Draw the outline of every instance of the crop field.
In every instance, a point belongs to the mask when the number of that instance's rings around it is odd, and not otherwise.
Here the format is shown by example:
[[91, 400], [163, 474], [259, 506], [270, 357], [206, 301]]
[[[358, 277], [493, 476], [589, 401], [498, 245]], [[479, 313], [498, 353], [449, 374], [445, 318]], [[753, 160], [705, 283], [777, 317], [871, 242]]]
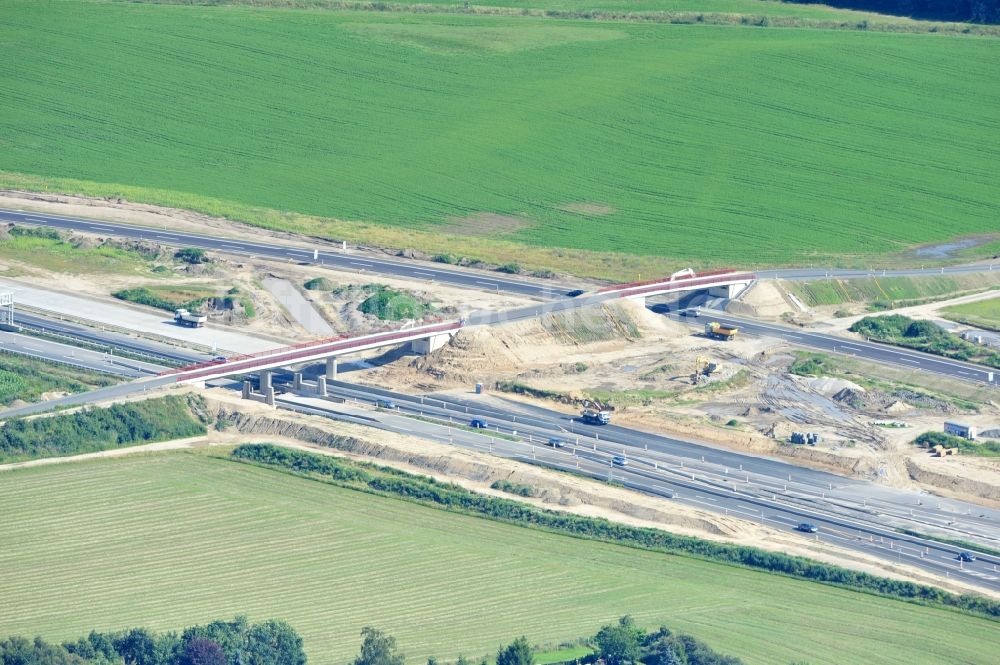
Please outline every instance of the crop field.
[[947, 318], [970, 325], [997, 331], [1000, 331], [1000, 297], [947, 307], [942, 310], [942, 314]]
[[107, 194], [224, 214], [261, 224], [362, 241], [457, 254], [604, 275], [617, 264], [600, 256], [634, 255], [652, 266], [844, 262], [901, 251], [915, 244], [997, 231], [1000, 88], [982, 84], [997, 74], [996, 42], [988, 38], [814, 30], [662, 25], [535, 18], [76, 2], [5, 2], [0, 31], [7, 56], [0, 61], [3, 184]]
[[0, 635], [21, 633], [59, 639], [130, 625], [168, 629], [237, 613], [286, 619], [303, 635], [310, 663], [321, 665], [347, 662], [358, 646], [360, 627], [374, 624], [394, 634], [412, 663], [433, 655], [448, 659], [492, 653], [500, 643], [525, 633], [533, 643], [551, 644], [592, 634], [600, 624], [628, 612], [650, 627], [664, 621], [752, 664], [767, 665], [805, 659], [814, 665], [852, 662], [937, 665], [942, 662], [993, 663], [1000, 624], [946, 610], [933, 609], [753, 571], [545, 533], [387, 499], [197, 453], [175, 452], [0, 472], [0, 514], [4, 514], [4, 546], [0, 550]]

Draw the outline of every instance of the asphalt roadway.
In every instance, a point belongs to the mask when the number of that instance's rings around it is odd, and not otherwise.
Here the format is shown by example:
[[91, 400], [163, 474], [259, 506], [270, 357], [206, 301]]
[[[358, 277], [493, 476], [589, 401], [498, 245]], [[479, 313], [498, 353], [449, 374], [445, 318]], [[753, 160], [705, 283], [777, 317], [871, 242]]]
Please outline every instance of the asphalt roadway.
[[154, 375], [163, 369], [162, 366], [129, 358], [118, 357], [111, 353], [80, 348], [46, 339], [33, 337], [11, 332], [0, 331], [0, 351], [4, 351], [74, 367], [111, 374], [132, 379]]

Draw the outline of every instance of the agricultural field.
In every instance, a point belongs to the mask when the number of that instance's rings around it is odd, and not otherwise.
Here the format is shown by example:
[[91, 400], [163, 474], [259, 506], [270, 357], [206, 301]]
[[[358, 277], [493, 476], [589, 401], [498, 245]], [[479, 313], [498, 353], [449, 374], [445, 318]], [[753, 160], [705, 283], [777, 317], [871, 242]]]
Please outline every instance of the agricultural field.
[[181, 451], [1, 472], [0, 511], [5, 517], [4, 546], [0, 551], [1, 635], [20, 633], [58, 639], [141, 623], [160, 631], [235, 613], [285, 619], [303, 635], [310, 664], [346, 663], [354, 652], [360, 627], [374, 624], [394, 635], [412, 663], [433, 654], [442, 659], [489, 654], [501, 643], [525, 633], [533, 643], [553, 645], [594, 633], [595, 627], [627, 612], [651, 628], [663, 621], [753, 665], [806, 661], [815, 665], [850, 662], [915, 664], [993, 663], [1000, 624], [953, 611], [934, 609], [740, 568], [562, 536], [445, 512], [342, 488], [201, 453]]
[[941, 310], [942, 315], [946, 318], [969, 325], [996, 331], [1000, 331], [1000, 298], [992, 298], [974, 302], [951, 306]]
[[905, 261], [911, 246], [978, 234], [985, 243], [972, 253], [995, 252], [998, 181], [1000, 89], [983, 85], [998, 67], [993, 38], [826, 30], [582, 21], [530, 17], [66, 2], [57, 6], [13, 0], [5, 3], [0, 35], [8, 55], [1, 63], [0, 185], [111, 196], [201, 210], [269, 226], [361, 242], [477, 258], [502, 264], [516, 257], [522, 266], [617, 277], [687, 265], [858, 264], [878, 255]]
[[46, 393], [75, 393], [116, 384], [120, 380], [113, 376], [76, 367], [26, 357], [7, 352], [0, 352], [0, 405], [9, 405], [16, 400], [31, 402], [37, 401]]

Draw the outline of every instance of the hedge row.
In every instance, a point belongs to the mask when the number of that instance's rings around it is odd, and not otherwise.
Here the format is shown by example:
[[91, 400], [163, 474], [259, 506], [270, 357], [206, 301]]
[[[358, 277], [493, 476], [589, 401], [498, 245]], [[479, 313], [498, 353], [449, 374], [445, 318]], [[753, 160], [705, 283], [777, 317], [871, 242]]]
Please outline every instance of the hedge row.
[[458, 486], [394, 471], [390, 475], [370, 472], [330, 457], [286, 449], [269, 444], [245, 444], [232, 452], [235, 458], [298, 472], [318, 474], [352, 486], [363, 486], [376, 492], [525, 526], [541, 527], [556, 532], [640, 548], [693, 556], [884, 595], [894, 598], [953, 607], [994, 618], [1000, 618], [1000, 602], [973, 595], [956, 595], [934, 587], [880, 577], [785, 554], [768, 552], [757, 548], [716, 542], [672, 534], [657, 529], [624, 525], [603, 519], [565, 514], [538, 508], [513, 500], [477, 494]]

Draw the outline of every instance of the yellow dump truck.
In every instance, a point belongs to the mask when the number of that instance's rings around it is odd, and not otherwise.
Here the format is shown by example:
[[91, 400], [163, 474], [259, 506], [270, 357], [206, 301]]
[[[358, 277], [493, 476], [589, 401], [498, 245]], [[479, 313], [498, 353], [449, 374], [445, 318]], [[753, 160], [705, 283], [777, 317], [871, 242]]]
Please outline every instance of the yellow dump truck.
[[718, 322], [705, 323], [705, 335], [711, 338], [727, 341], [735, 338], [739, 330], [736, 326], [725, 325]]

